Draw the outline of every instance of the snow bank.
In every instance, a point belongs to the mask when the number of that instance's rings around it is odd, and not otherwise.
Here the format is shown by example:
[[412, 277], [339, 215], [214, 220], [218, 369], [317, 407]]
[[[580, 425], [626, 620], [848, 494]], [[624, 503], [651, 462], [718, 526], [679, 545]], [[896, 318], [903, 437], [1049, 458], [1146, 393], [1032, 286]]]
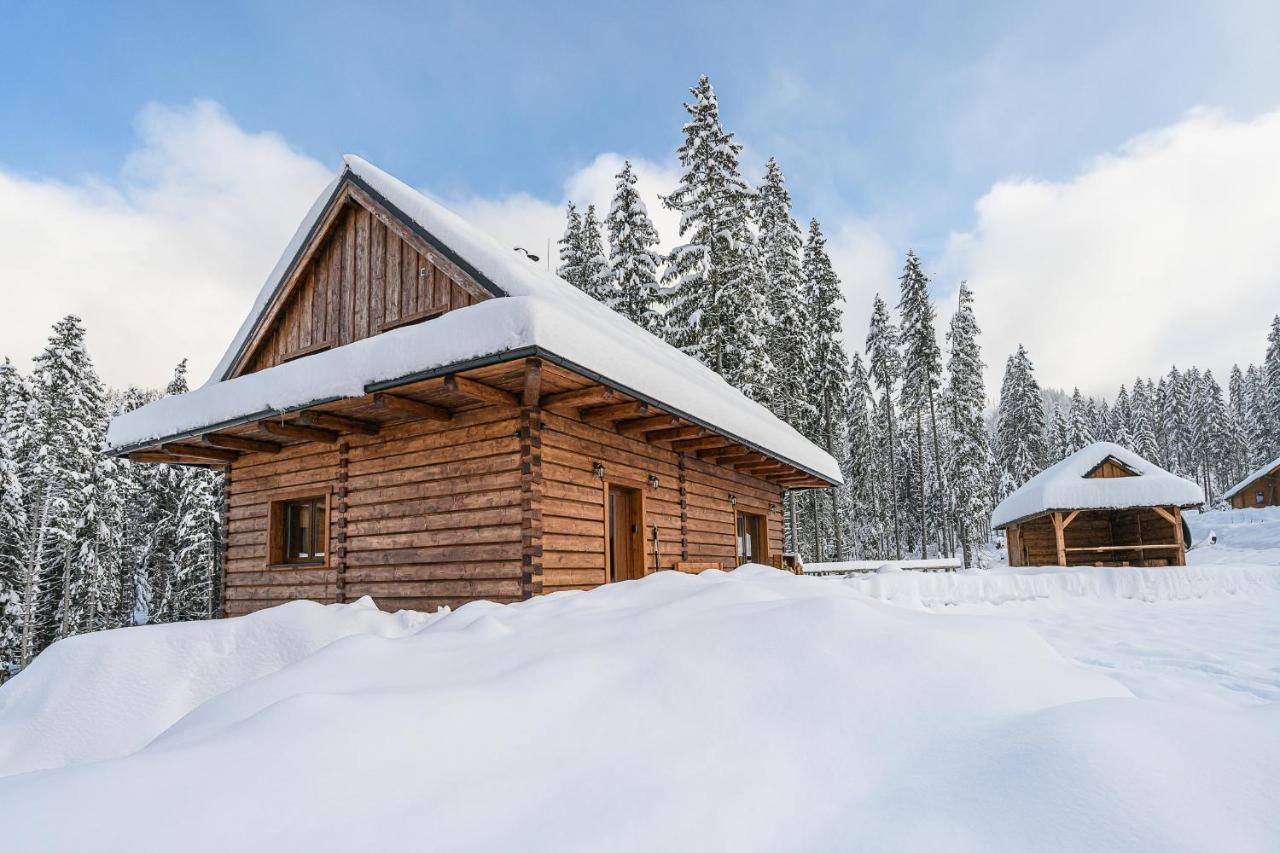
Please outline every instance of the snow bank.
[[[1204, 493], [1198, 485], [1171, 473], [1117, 444], [1106, 442], [1094, 442], [1033, 477], [999, 504], [992, 514], [992, 526], [1000, 527], [1048, 510], [1111, 509], [1145, 506], [1189, 506], [1204, 503]], [[1138, 475], [1125, 477], [1086, 477], [1089, 472], [1105, 461], [1110, 456]]]
[[[1280, 842], [1277, 772], [1280, 762], [1280, 716], [1275, 705], [1223, 712], [1135, 698], [1120, 682], [1064, 658], [1027, 626], [1008, 619], [945, 616], [896, 608], [860, 595], [851, 585], [748, 566], [731, 573], [665, 573], [580, 593], [561, 593], [514, 605], [470, 604], [413, 630], [364, 633], [325, 643], [272, 672], [209, 697], [147, 745], [109, 744], [96, 751], [119, 758], [0, 779], [0, 824], [11, 849], [268, 850], [341, 851], [383, 849], [496, 850], [979, 850], [986, 851], [1275, 849]], [[228, 629], [194, 624], [180, 654], [150, 649], [177, 643], [177, 635], [151, 630], [100, 637], [104, 670], [95, 688], [78, 692], [76, 723], [89, 724], [130, 668], [128, 656], [174, 655], [172, 666], [137, 687], [142, 704], [189, 705], [192, 675], [223, 651], [199, 635]], [[40, 676], [51, 689], [83, 672], [55, 655]], [[305, 633], [308, 608], [282, 608], [271, 615]], [[0, 720], [17, 731], [38, 721], [11, 704]], [[146, 832], [121, 815], [144, 815]]]
[[404, 611], [395, 615], [380, 612], [367, 597], [351, 604], [326, 606], [311, 602], [294, 602], [238, 619], [121, 629], [84, 635], [56, 643], [0, 691], [0, 776], [115, 757], [134, 752], [199, 705], [220, 694], [300, 660], [338, 638], [359, 634], [392, 637], [408, 635], [438, 617]]
[[843, 574], [861, 572], [891, 572], [909, 570], [934, 571], [959, 569], [963, 563], [960, 559], [944, 558], [929, 558], [931, 559], [877, 560], [854, 560], [804, 564], [805, 574], [825, 573], [830, 574]]
[[1280, 572], [1250, 566], [1188, 566], [1151, 568], [1056, 567], [978, 570], [942, 573], [907, 572], [847, 577], [840, 581], [863, 594], [901, 606], [926, 609], [957, 605], [997, 605], [1053, 600], [1101, 601], [1132, 600], [1152, 603], [1238, 596], [1246, 598], [1280, 593]]
[[[1189, 512], [1184, 516], [1191, 529], [1194, 543], [1207, 543], [1197, 547], [1188, 554], [1188, 561], [1195, 564], [1231, 564], [1248, 563], [1280, 567], [1280, 506], [1207, 512], [1201, 513]], [[1218, 535], [1215, 545], [1207, 545], [1210, 532]]]

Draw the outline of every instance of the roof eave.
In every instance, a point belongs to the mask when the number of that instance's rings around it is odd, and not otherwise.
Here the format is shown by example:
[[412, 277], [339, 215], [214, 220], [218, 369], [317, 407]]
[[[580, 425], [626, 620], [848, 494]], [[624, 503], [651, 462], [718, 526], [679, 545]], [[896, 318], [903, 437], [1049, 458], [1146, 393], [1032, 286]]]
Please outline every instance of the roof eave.
[[1085, 507], [1072, 507], [1052, 508], [1039, 511], [1018, 518], [992, 525], [993, 529], [999, 530], [1015, 524], [1020, 524], [1032, 519], [1058, 512], [1067, 513], [1079, 511], [1094, 512], [1127, 510], [1171, 506], [1175, 506], [1181, 510], [1202, 506], [1201, 501], [1192, 503], [1172, 504], [1163, 503], [1157, 504], [1133, 504], [1125, 506]]

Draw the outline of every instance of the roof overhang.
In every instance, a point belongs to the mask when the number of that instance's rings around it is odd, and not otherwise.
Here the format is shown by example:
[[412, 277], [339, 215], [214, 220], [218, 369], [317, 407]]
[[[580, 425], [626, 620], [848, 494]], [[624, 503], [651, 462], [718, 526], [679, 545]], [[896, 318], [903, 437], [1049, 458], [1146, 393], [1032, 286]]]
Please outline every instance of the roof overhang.
[[993, 529], [1000, 530], [1016, 524], [1021, 524], [1045, 516], [1049, 516], [1055, 513], [1090, 512], [1115, 512], [1171, 506], [1175, 506], [1180, 510], [1200, 507], [1201, 503], [1187, 503], [1183, 504], [1148, 504], [1113, 507], [1065, 507], [1040, 511], [994, 525]]

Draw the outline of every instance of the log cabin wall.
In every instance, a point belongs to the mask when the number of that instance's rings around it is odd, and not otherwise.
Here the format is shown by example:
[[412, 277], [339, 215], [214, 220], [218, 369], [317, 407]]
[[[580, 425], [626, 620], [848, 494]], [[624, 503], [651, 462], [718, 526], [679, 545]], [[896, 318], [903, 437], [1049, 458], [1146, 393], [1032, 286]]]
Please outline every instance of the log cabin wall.
[[[275, 455], [248, 454], [233, 464], [230, 479], [225, 614], [234, 616], [297, 598], [329, 603], [373, 595], [381, 608], [433, 610], [442, 605], [455, 606], [480, 597], [504, 603], [521, 599], [520, 490], [518, 420], [514, 412], [487, 407], [463, 412], [448, 423], [418, 419], [397, 424], [374, 436], [347, 435], [336, 446], [310, 442], [290, 447]], [[267, 550], [268, 513], [271, 501], [305, 495], [330, 495], [329, 544], [324, 567], [270, 566]]]
[[292, 285], [270, 326], [234, 375], [251, 373], [321, 350], [343, 345], [484, 300], [488, 294], [462, 271], [421, 244], [408, 240], [367, 207], [350, 200], [341, 207], [317, 248], [291, 279]]
[[[641, 490], [645, 510], [644, 571], [675, 568], [678, 562], [715, 563], [726, 569], [736, 566], [736, 512], [743, 511], [764, 517], [770, 556], [782, 553], [781, 486], [557, 413], [487, 406], [460, 411], [448, 422], [414, 419], [387, 426], [376, 435], [346, 434], [334, 445], [311, 442], [292, 445], [275, 454], [247, 453], [230, 466], [224, 614], [239, 615], [290, 600], [349, 601], [370, 594], [383, 609], [432, 610], [481, 598], [510, 603], [533, 594], [592, 587], [605, 582], [604, 499], [608, 482]], [[318, 494], [329, 498], [329, 543], [324, 566], [272, 566], [267, 553], [271, 502]], [[660, 535], [656, 560], [651, 528], [656, 523]], [[606, 466], [603, 482], [594, 471], [596, 461]]]
[[[1280, 475], [1266, 475], [1251, 482], [1234, 495], [1231, 500], [1233, 508], [1238, 509], [1265, 506], [1280, 506]], [[1260, 491], [1263, 496], [1261, 504], [1257, 500], [1257, 495]]]

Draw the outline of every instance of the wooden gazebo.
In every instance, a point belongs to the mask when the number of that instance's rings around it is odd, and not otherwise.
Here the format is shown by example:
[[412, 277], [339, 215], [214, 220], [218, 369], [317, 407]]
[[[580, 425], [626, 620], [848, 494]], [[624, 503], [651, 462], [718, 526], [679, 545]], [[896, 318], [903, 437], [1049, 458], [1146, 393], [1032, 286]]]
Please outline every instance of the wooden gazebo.
[[1162, 469], [1117, 444], [1099, 442], [1087, 446], [1031, 479], [997, 506], [992, 518], [994, 529], [1005, 529], [1010, 566], [1058, 565], [1063, 566], [1152, 566], [1185, 565], [1186, 535], [1181, 510], [1202, 504], [1204, 495], [1199, 486]]

